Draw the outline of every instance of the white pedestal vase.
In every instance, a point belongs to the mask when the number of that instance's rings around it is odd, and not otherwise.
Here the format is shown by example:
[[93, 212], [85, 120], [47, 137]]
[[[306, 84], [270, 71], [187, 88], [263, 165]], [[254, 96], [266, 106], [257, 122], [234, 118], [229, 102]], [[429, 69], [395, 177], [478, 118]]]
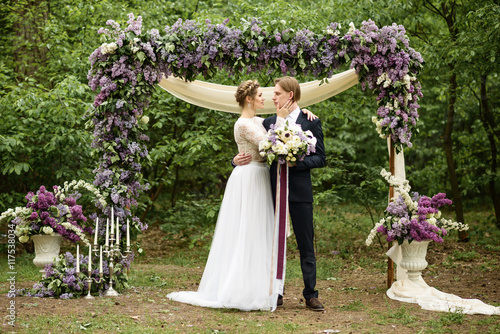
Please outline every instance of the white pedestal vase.
[[46, 264], [53, 263], [55, 257], [59, 255], [62, 239], [62, 235], [57, 234], [53, 236], [51, 235], [35, 235], [31, 236], [34, 243], [36, 257], [34, 258], [33, 263], [38, 267], [42, 269], [40, 271], [43, 277], [45, 273], [44, 268]]
[[401, 261], [399, 264], [402, 268], [407, 270], [407, 275], [410, 280], [416, 283], [419, 283], [421, 278], [421, 272], [427, 267], [428, 263], [426, 259], [427, 250], [430, 240], [418, 242], [413, 240], [410, 244], [406, 239], [401, 246], [402, 256]]

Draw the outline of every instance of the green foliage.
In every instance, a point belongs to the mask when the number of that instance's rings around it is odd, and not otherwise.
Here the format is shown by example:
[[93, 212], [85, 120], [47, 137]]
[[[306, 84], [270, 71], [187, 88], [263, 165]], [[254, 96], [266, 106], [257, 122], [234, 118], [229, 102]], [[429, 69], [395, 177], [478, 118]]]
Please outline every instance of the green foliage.
[[[406, 172], [412, 188], [422, 193], [450, 192], [450, 188], [442, 140], [447, 105], [449, 64], [457, 65], [459, 81], [456, 121], [452, 139], [459, 181], [466, 208], [480, 206], [488, 213], [478, 223], [488, 227], [494, 217], [490, 208], [484, 205], [490, 201], [487, 183], [492, 179], [498, 183], [498, 172], [490, 173], [491, 153], [486, 133], [479, 121], [479, 76], [486, 72], [488, 99], [498, 125], [500, 94], [498, 20], [498, 5], [493, 1], [458, 2], [457, 15], [460, 29], [456, 41], [451, 41], [443, 32], [447, 27], [428, 7], [428, 1], [403, 1], [389, 0], [371, 1], [329, 0], [321, 2], [308, 0], [294, 1], [193, 0], [107, 1], [50, 0], [50, 13], [45, 1], [37, 7], [32, 2], [7, 0], [0, 8], [0, 195], [0, 211], [24, 204], [24, 194], [43, 185], [50, 186], [74, 179], [92, 180], [96, 159], [90, 155], [91, 134], [85, 130], [82, 118], [93, 99], [86, 76], [90, 66], [88, 56], [99, 45], [97, 31], [110, 18], [124, 25], [127, 12], [142, 15], [145, 31], [154, 28], [161, 30], [179, 19], [211, 20], [215, 24], [229, 18], [229, 26], [240, 26], [240, 20], [255, 16], [271, 25], [279, 25], [282, 18], [291, 29], [321, 30], [331, 21], [340, 22], [344, 28], [352, 21], [358, 26], [363, 20], [372, 19], [379, 25], [403, 24], [411, 36], [411, 44], [427, 61], [421, 74], [424, 97], [421, 101], [419, 133], [414, 134], [413, 148], [405, 150]], [[150, 224], [161, 224], [166, 231], [188, 237], [197, 229], [205, 231], [215, 223], [217, 208], [231, 170], [230, 161], [237, 152], [231, 129], [237, 116], [202, 109], [180, 101], [157, 88], [145, 114], [151, 118], [147, 134], [151, 139], [148, 145], [152, 164], [142, 170], [152, 189], [141, 198], [137, 215]], [[332, 234], [332, 239], [320, 246], [325, 252], [342, 248], [331, 242], [342, 236], [325, 222], [344, 222], [354, 230], [360, 227], [337, 209], [341, 203], [360, 203], [365, 208], [356, 210], [379, 216], [386, 203], [387, 190], [378, 174], [380, 167], [389, 168], [386, 142], [376, 136], [370, 118], [377, 106], [371, 94], [353, 88], [343, 93], [309, 108], [322, 119], [328, 166], [314, 172], [313, 178], [316, 204], [328, 213], [317, 213], [319, 230]], [[239, 80], [224, 73], [217, 73], [211, 81], [236, 86]], [[478, 231], [477, 227], [469, 232], [472, 238], [480, 241], [491, 239], [491, 231]], [[264, 86], [272, 85], [272, 77], [257, 72], [241, 78], [257, 78]], [[191, 245], [206, 244], [203, 238], [190, 237]], [[308, 81], [308, 77], [299, 77], [299, 81]]]

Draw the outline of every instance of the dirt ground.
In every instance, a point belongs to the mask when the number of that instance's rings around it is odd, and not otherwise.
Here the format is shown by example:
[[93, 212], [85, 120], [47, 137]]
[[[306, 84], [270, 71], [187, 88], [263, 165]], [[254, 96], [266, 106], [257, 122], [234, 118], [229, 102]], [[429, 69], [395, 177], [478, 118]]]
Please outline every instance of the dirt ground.
[[[332, 273], [332, 277], [318, 281], [317, 287], [320, 292], [320, 299], [326, 306], [325, 312], [314, 312], [305, 308], [301, 294], [302, 284], [299, 278], [287, 282], [284, 305], [272, 313], [260, 312], [217, 311], [170, 301], [165, 297], [168, 292], [179, 290], [195, 290], [204, 268], [189, 268], [172, 265], [155, 265], [143, 259], [133, 264], [131, 275], [143, 274], [164, 283], [157, 286], [133, 287], [114, 299], [98, 298], [94, 301], [81, 299], [65, 300], [42, 298], [16, 297], [17, 323], [29, 323], [29, 319], [43, 314], [48, 315], [75, 316], [83, 322], [91, 318], [100, 318], [118, 315], [128, 317], [145, 328], [174, 332], [205, 333], [255, 332], [247, 327], [251, 324], [255, 324], [257, 332], [266, 333], [258, 328], [270, 321], [284, 324], [288, 332], [311, 333], [405, 333], [432, 332], [432, 322], [438, 323], [444, 313], [425, 311], [417, 305], [398, 302], [386, 297], [386, 275], [379, 270], [359, 267], [354, 269], [347, 262], [342, 270]], [[491, 252], [468, 243], [446, 242], [429, 248], [427, 259], [429, 267], [422, 273], [426, 282], [444, 292], [455, 294], [463, 298], [477, 298], [489, 304], [500, 305], [500, 280], [498, 252]], [[463, 315], [463, 323], [451, 322], [445, 325], [445, 333], [487, 333], [493, 324], [500, 322], [499, 316]], [[160, 258], [168, 255], [176, 245], [161, 238], [161, 232], [152, 230], [141, 237], [143, 246], [149, 259]], [[481, 255], [472, 261], [455, 261], [451, 264], [448, 256], [456, 251], [460, 254], [469, 254], [473, 251]], [[13, 330], [3, 316], [9, 301], [3, 294], [0, 298], [0, 315], [4, 318], [0, 331], [8, 332]], [[240, 322], [229, 324], [223, 319], [236, 313]], [[17, 326], [13, 331], [17, 333], [30, 332], [25, 326]], [[384, 261], [384, 257], [374, 252], [373, 261]], [[175, 277], [182, 277], [184, 284], [180, 286], [175, 285]], [[31, 287], [34, 282], [24, 282], [17, 287]], [[6, 287], [6, 282], [1, 282], [3, 291]], [[59, 333], [59, 329], [54, 329], [53, 333]]]

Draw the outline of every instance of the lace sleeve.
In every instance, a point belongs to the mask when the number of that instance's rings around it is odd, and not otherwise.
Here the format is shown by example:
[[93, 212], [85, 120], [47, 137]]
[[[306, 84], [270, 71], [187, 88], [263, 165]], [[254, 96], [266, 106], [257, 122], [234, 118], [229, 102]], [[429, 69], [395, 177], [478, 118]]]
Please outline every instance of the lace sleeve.
[[263, 138], [265, 134], [265, 130], [262, 125], [263, 124], [259, 124], [247, 122], [242, 124], [241, 125], [238, 130], [241, 137], [245, 139], [249, 142], [257, 146], [259, 145], [259, 143]]

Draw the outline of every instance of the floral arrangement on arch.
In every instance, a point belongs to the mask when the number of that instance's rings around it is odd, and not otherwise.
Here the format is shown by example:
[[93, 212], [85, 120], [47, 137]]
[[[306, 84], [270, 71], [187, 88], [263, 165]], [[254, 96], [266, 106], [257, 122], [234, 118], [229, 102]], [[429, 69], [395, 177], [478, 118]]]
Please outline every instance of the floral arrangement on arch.
[[308, 130], [304, 132], [300, 126], [294, 124], [288, 126], [288, 122], [283, 126], [276, 127], [273, 123], [269, 130], [262, 140], [259, 143], [259, 149], [261, 157], [266, 157], [266, 160], [269, 165], [276, 160], [280, 165], [289, 162], [303, 161], [306, 156], [315, 152], [315, 146], [317, 141], [312, 132]]
[[[157, 29], [146, 33], [142, 33], [142, 18], [130, 14], [127, 27], [122, 30], [119, 24], [111, 19], [106, 22], [112, 29], [99, 28], [102, 43], [89, 57], [91, 68], [88, 73], [89, 85], [93, 91], [100, 89], [88, 114], [88, 126], [93, 129], [94, 137], [92, 147], [98, 151], [100, 157], [99, 164], [93, 171], [95, 175], [94, 185], [100, 189], [110, 205], [103, 210], [104, 215], [111, 216], [111, 207], [113, 207], [115, 216], [120, 218], [122, 226], [128, 216], [132, 216], [131, 208], [137, 205], [137, 199], [142, 192], [148, 189], [149, 185], [144, 183], [141, 171], [143, 164], [148, 164], [150, 160], [146, 144], [149, 139], [143, 132], [149, 120], [143, 113], [155, 88], [162, 76], [158, 66], [159, 36]], [[146, 229], [147, 225], [142, 223], [137, 216], [131, 218], [132, 233]], [[101, 227], [100, 235], [105, 231]]]
[[418, 241], [431, 240], [439, 243], [443, 242], [443, 236], [446, 236], [449, 230], [465, 231], [469, 228], [467, 224], [452, 221], [444, 218], [441, 213], [440, 208], [446, 205], [451, 205], [452, 201], [446, 198], [446, 194], [442, 193], [435, 195], [431, 198], [414, 193], [410, 195], [411, 188], [407, 179], [402, 181], [392, 175], [384, 169], [380, 173], [391, 186], [395, 187], [395, 192], [397, 195], [392, 198], [385, 211], [385, 216], [376, 224], [369, 234], [366, 240], [366, 246], [371, 245], [377, 233], [385, 235], [388, 242], [397, 241], [400, 245], [406, 240], [410, 243], [413, 241]]
[[210, 78], [219, 70], [224, 70], [236, 76], [240, 73], [265, 72], [269, 75], [312, 75], [316, 78], [327, 80], [342, 64], [348, 64], [356, 70], [363, 90], [367, 88], [373, 91], [379, 104], [376, 116], [372, 119], [376, 124], [376, 130], [382, 138], [392, 137], [398, 151], [402, 149], [402, 145], [412, 146], [410, 139], [417, 126], [418, 114], [418, 99], [423, 96], [418, 78], [419, 73], [423, 67], [423, 60], [420, 54], [409, 46], [409, 40], [403, 26], [394, 24], [380, 28], [371, 20], [364, 21], [358, 30], [352, 22], [347, 31], [341, 32], [342, 26], [338, 23], [330, 23], [322, 32], [314, 32], [307, 29], [295, 30], [289, 28], [287, 22], [283, 20], [264, 23], [256, 18], [249, 20], [242, 20], [241, 27], [229, 28], [227, 19], [220, 24], [212, 24], [209, 19], [202, 23], [190, 20], [183, 21], [179, 19], [174, 25], [165, 27], [166, 34], [160, 39], [164, 46], [160, 50], [160, 70], [167, 75], [173, 75], [190, 81], [201, 75], [205, 78]]

